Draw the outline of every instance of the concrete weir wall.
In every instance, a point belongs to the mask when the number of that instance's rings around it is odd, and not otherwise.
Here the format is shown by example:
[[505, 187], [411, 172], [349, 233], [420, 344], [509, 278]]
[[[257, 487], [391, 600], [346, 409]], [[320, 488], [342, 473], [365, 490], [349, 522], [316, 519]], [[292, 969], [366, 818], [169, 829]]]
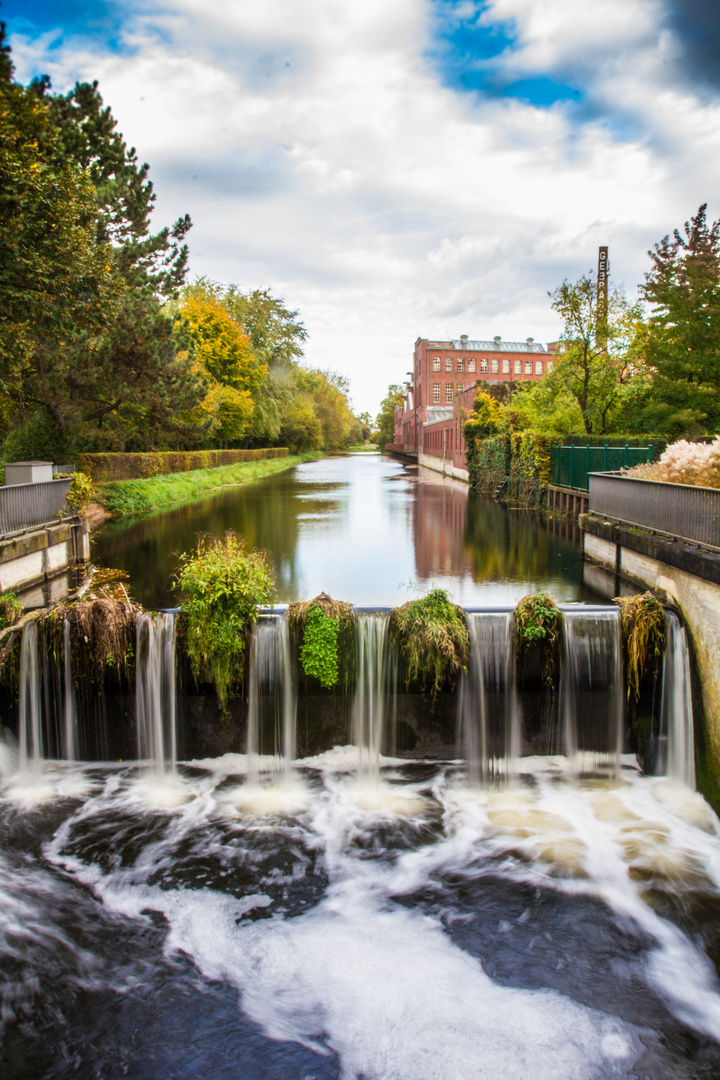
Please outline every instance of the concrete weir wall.
[[72, 521], [28, 531], [18, 536], [0, 541], [0, 592], [14, 591], [27, 608], [40, 607], [62, 598], [74, 585], [72, 578], [77, 565], [90, 560], [88, 523], [81, 521]]
[[704, 716], [701, 753], [705, 760], [699, 762], [698, 778], [701, 788], [717, 808], [720, 798], [720, 555], [694, 546], [606, 520], [590, 513], [580, 516], [580, 526], [583, 531], [583, 552], [586, 559], [611, 571], [619, 583], [623, 578], [651, 590], [680, 609], [691, 638], [698, 671]]

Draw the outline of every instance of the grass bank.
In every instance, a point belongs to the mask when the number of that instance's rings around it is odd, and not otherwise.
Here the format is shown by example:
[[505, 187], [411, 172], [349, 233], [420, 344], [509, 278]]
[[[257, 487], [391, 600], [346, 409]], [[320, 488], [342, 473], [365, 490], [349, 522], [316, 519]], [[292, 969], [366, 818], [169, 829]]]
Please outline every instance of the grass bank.
[[279, 458], [237, 463], [230, 465], [175, 474], [170, 474], [144, 479], [107, 482], [96, 487], [96, 500], [108, 511], [116, 516], [137, 516], [195, 500], [222, 488], [250, 483], [307, 461], [320, 459], [323, 453], [310, 453], [302, 455], [289, 455]]

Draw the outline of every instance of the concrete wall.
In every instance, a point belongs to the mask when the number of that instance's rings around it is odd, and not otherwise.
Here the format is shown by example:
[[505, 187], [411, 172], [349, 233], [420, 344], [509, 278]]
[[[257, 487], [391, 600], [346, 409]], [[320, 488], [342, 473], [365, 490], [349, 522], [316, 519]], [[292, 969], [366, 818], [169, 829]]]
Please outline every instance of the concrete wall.
[[621, 578], [651, 590], [680, 610], [691, 638], [698, 671], [704, 716], [702, 732], [705, 762], [699, 762], [698, 785], [717, 808], [720, 801], [720, 555], [638, 530], [612, 523], [592, 514], [580, 517], [585, 558], [611, 571], [619, 593]]
[[432, 454], [422, 453], [418, 453], [418, 464], [443, 474], [465, 482], [469, 482], [469, 477], [468, 470], [455, 465], [452, 458], [439, 456]]
[[0, 592], [14, 591], [26, 608], [40, 607], [62, 598], [76, 585], [76, 567], [88, 562], [90, 557], [89, 530], [85, 521], [74, 523], [63, 523], [45, 528], [32, 530], [13, 538], [0, 541]]

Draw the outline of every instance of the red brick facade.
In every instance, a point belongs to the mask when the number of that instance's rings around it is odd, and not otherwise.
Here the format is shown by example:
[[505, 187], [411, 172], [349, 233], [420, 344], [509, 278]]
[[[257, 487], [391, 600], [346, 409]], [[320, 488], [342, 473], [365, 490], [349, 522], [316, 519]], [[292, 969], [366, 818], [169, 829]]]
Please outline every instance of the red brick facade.
[[540, 379], [552, 368], [553, 352], [529, 338], [524, 342], [503, 342], [498, 336], [492, 340], [469, 340], [464, 334], [459, 340], [439, 341], [419, 338], [415, 344], [413, 363], [412, 382], [407, 382], [404, 404], [395, 411], [395, 445], [420, 455], [440, 458], [461, 475], [466, 472], [464, 440], [462, 436], [462, 424], [472, 406], [477, 381], [495, 385]]

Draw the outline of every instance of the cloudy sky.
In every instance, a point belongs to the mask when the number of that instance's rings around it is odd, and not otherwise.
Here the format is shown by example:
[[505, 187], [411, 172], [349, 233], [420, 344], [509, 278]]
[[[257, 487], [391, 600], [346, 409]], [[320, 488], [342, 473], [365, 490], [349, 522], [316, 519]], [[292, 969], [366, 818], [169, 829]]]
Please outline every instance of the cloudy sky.
[[47, 72], [57, 92], [95, 78], [126, 139], [149, 164], [157, 193], [156, 228], [189, 211], [192, 273], [247, 288], [269, 287], [300, 313], [309, 332], [305, 361], [349, 376], [355, 408], [375, 413], [389, 383], [403, 381], [417, 336], [554, 340], [559, 330], [546, 293], [596, 265], [598, 244], [610, 245], [611, 276], [633, 296], [649, 264], [646, 250], [708, 202], [710, 217], [720, 217], [720, 5], [714, 0], [320, 0], [30, 0], [1, 0], [0, 16], [6, 21], [19, 81]]

